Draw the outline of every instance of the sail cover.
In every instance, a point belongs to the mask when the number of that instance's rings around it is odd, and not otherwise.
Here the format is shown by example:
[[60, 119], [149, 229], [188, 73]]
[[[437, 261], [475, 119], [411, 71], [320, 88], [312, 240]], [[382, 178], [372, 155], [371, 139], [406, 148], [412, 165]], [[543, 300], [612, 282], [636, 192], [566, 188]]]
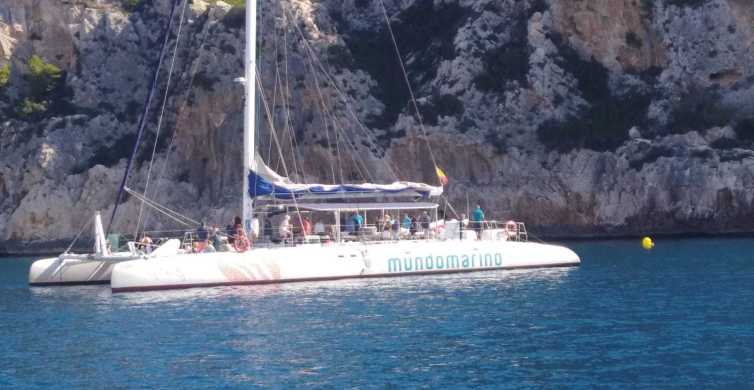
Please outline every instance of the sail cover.
[[440, 196], [443, 192], [443, 186], [431, 186], [427, 184], [401, 181], [390, 184], [375, 184], [371, 183], [332, 185], [318, 184], [304, 184], [294, 183], [288, 178], [280, 175], [265, 165], [257, 153], [253, 166], [249, 170], [249, 193], [252, 198], [265, 197], [286, 200], [296, 199], [339, 198], [374, 196], [406, 196], [427, 198], [433, 196]]

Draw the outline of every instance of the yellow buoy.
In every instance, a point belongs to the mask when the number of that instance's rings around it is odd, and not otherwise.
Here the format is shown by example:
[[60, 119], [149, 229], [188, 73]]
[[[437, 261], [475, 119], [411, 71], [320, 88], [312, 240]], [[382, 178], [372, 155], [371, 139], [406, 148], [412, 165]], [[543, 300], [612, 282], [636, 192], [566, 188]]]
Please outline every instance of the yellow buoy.
[[655, 244], [651, 238], [649, 237], [644, 237], [642, 240], [642, 247], [646, 250], [651, 250], [655, 245]]

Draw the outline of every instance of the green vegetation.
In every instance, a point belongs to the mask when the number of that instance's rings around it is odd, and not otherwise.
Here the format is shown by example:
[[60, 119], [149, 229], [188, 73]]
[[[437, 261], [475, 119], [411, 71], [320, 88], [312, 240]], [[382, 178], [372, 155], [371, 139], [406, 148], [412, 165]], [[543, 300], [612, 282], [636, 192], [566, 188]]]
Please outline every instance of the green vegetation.
[[45, 112], [58, 93], [63, 84], [64, 79], [62, 70], [53, 64], [47, 63], [37, 55], [32, 55], [27, 62], [28, 72], [24, 76], [28, 87], [26, 95], [18, 108], [19, 115], [24, 116], [29, 116]]
[[221, 0], [224, 2], [234, 7], [245, 7], [245, 0]]
[[29, 84], [30, 92], [32, 98], [40, 99], [43, 98], [57, 87], [61, 79], [62, 75], [62, 70], [53, 64], [47, 63], [39, 56], [34, 55], [29, 58], [27, 63], [29, 70], [25, 77]]
[[7, 85], [10, 79], [10, 64], [7, 64], [1, 67], [0, 68], [0, 88], [1, 88]]
[[47, 110], [47, 106], [46, 102], [38, 102], [34, 101], [29, 98], [25, 98], [22, 102], [19, 108], [19, 114], [26, 116], [32, 116], [32, 115], [44, 112]]

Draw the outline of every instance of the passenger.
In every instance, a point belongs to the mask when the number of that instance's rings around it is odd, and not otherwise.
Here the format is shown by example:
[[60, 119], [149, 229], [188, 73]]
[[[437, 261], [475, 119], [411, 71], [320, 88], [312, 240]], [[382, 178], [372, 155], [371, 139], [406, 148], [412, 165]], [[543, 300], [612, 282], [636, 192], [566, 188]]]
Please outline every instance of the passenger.
[[358, 213], [357, 213], [353, 216], [353, 220], [354, 232], [357, 234], [359, 234], [361, 230], [362, 224], [363, 226], [364, 221], [363, 217]]
[[302, 226], [303, 234], [304, 236], [311, 235], [312, 231], [312, 224], [308, 217], [304, 216], [303, 218], [302, 216]]
[[226, 227], [226, 233], [228, 237], [228, 243], [232, 246], [234, 246], [236, 237], [238, 235], [239, 229], [243, 230], [242, 221], [240, 216], [236, 216], [232, 224]]
[[485, 218], [484, 212], [478, 203], [472, 214], [473, 228], [476, 231], [478, 239], [481, 239], [481, 235]]
[[278, 228], [278, 233], [280, 238], [284, 243], [288, 240], [293, 239], [293, 233], [291, 228], [290, 219], [291, 219], [290, 215], [285, 215], [281, 221]]
[[265, 218], [264, 227], [264, 236], [266, 239], [271, 241], [273, 236], [273, 229], [271, 219], [269, 216]]
[[220, 229], [215, 225], [213, 225], [212, 229], [211, 242], [215, 249], [220, 250], [222, 243], [222, 235], [221, 237]]
[[314, 224], [314, 233], [315, 235], [319, 235], [321, 236], [326, 234], [325, 230], [325, 226], [323, 222], [319, 220]]
[[153, 241], [152, 240], [148, 235], [144, 234], [143, 235], [138, 246], [143, 252], [148, 253], [146, 254], [151, 253]]
[[228, 243], [231, 245], [235, 244], [234, 243], [235, 236], [236, 232], [234, 225], [227, 225], [226, 228], [226, 234], [228, 238]]
[[411, 216], [410, 234], [413, 238], [416, 234], [418, 229], [418, 222], [416, 217], [415, 216]]
[[410, 230], [411, 226], [411, 217], [407, 214], [405, 214], [402, 223], [402, 228], [407, 229], [405, 230]]
[[463, 231], [467, 224], [467, 219], [466, 214], [462, 213], [458, 222], [459, 232], [459, 239], [463, 240]]
[[197, 243], [197, 252], [202, 252], [207, 243], [209, 237], [209, 233], [206, 225], [204, 221], [202, 221], [200, 226], [196, 229]]
[[210, 240], [204, 247], [202, 251], [200, 252], [205, 253], [212, 253], [217, 252], [216, 248], [212, 243]]
[[392, 221], [391, 231], [392, 235], [392, 239], [396, 241], [399, 240], [400, 232], [400, 223], [399, 218], [397, 218]]
[[244, 252], [251, 247], [251, 241], [247, 237], [246, 231], [242, 223], [241, 217], [236, 216], [234, 220], [234, 237], [233, 246], [237, 252]]
[[421, 217], [421, 228], [424, 233], [424, 238], [429, 238], [430, 233], [431, 219], [427, 211], [424, 211]]
[[390, 215], [386, 213], [383, 219], [382, 228], [381, 230], [385, 232], [390, 232], [392, 227], [392, 220]]

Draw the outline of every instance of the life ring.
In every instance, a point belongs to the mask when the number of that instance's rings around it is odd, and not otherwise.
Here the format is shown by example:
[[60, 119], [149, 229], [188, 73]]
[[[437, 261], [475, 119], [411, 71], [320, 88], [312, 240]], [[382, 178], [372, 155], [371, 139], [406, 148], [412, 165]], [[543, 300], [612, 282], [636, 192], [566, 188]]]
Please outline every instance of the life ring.
[[234, 247], [237, 252], [244, 252], [250, 248], [250, 242], [244, 235], [235, 238], [233, 245]]

